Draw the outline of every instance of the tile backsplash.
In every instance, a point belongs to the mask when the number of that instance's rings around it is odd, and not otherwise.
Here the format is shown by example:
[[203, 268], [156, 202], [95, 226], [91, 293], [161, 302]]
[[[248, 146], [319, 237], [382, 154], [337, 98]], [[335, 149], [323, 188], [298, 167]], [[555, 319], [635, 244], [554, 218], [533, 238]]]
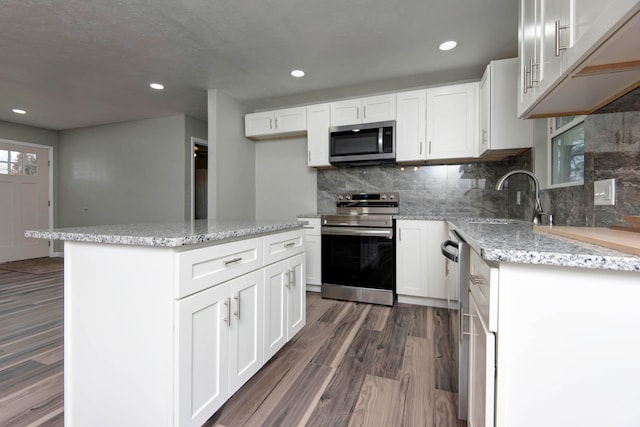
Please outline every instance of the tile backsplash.
[[[335, 194], [343, 192], [370, 192], [395, 191], [399, 193], [400, 205], [400, 213], [405, 215], [418, 214], [458, 217], [494, 217], [530, 220], [533, 212], [531, 195], [533, 187], [529, 178], [522, 176], [514, 176], [510, 178], [508, 188], [503, 191], [496, 191], [495, 186], [499, 178], [510, 169], [531, 169], [531, 151], [518, 156], [495, 162], [468, 163], [455, 165], [408, 166], [388, 165], [360, 167], [344, 167], [328, 170], [319, 170], [317, 174], [318, 198], [317, 203], [319, 212], [335, 212]], [[517, 204], [517, 191], [520, 191], [520, 205]]]
[[[622, 222], [623, 215], [640, 215], [640, 88], [626, 95], [588, 116], [585, 120], [585, 158], [584, 185], [543, 191], [541, 197], [543, 206], [551, 206], [556, 224], [561, 225], [608, 227], [609, 225]], [[616, 178], [616, 206], [595, 206], [593, 200], [593, 181]]]

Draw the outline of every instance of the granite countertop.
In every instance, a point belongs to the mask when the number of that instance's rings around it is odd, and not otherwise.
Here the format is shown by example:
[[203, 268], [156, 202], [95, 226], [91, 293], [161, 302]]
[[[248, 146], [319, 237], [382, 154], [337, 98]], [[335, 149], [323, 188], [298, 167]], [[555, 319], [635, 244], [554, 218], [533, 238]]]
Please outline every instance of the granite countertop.
[[296, 221], [272, 221], [196, 220], [195, 221], [164, 223], [153, 223], [110, 225], [61, 228], [46, 230], [28, 230], [24, 232], [26, 237], [54, 240], [65, 240], [83, 242], [162, 247], [177, 247], [255, 236], [302, 227], [303, 223]]
[[519, 221], [480, 219], [448, 219], [449, 224], [486, 260], [490, 261], [562, 266], [640, 272], [640, 257], [630, 254], [538, 231], [534, 231], [531, 223]]

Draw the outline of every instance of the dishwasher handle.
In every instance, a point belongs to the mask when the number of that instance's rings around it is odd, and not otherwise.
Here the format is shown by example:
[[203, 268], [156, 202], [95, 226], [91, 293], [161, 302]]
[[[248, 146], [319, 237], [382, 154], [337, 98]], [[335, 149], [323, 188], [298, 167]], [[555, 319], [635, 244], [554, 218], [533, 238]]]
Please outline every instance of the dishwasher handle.
[[441, 251], [442, 255], [443, 255], [450, 260], [456, 263], [458, 263], [459, 259], [459, 257], [457, 253], [453, 253], [448, 251], [447, 249], [448, 247], [452, 247], [459, 250], [459, 246], [458, 242], [450, 240], [447, 240], [441, 243]]

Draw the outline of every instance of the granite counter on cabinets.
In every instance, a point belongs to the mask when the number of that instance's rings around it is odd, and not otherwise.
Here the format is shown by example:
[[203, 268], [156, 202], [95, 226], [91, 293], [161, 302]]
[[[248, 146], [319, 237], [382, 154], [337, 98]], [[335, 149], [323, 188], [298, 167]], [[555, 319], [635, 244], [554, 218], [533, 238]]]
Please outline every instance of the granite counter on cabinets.
[[107, 425], [200, 426], [209, 418], [284, 345], [304, 327], [306, 321], [305, 252], [303, 223], [296, 221], [232, 221], [199, 220], [191, 222], [81, 227], [25, 232], [27, 237], [64, 240], [65, 396], [65, 425]]
[[485, 260], [490, 261], [571, 267], [640, 272], [640, 257], [600, 246], [584, 243], [574, 240], [535, 231], [531, 223], [516, 221], [501, 223], [489, 221], [462, 219], [449, 219], [450, 228], [455, 229]]
[[34, 238], [82, 242], [161, 247], [176, 247], [210, 242], [215, 243], [220, 243], [226, 240], [252, 237], [264, 234], [301, 228], [303, 224], [297, 221], [266, 221], [210, 220], [204, 219], [184, 222], [125, 224], [62, 228], [47, 230], [27, 230], [24, 236]]

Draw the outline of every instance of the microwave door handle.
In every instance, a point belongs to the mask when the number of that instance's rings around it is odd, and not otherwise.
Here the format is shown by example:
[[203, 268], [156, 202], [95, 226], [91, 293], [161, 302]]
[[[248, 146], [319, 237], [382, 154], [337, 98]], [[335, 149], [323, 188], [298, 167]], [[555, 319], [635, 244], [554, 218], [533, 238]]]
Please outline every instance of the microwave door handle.
[[383, 153], [383, 130], [384, 130], [381, 126], [378, 130], [378, 153]]

